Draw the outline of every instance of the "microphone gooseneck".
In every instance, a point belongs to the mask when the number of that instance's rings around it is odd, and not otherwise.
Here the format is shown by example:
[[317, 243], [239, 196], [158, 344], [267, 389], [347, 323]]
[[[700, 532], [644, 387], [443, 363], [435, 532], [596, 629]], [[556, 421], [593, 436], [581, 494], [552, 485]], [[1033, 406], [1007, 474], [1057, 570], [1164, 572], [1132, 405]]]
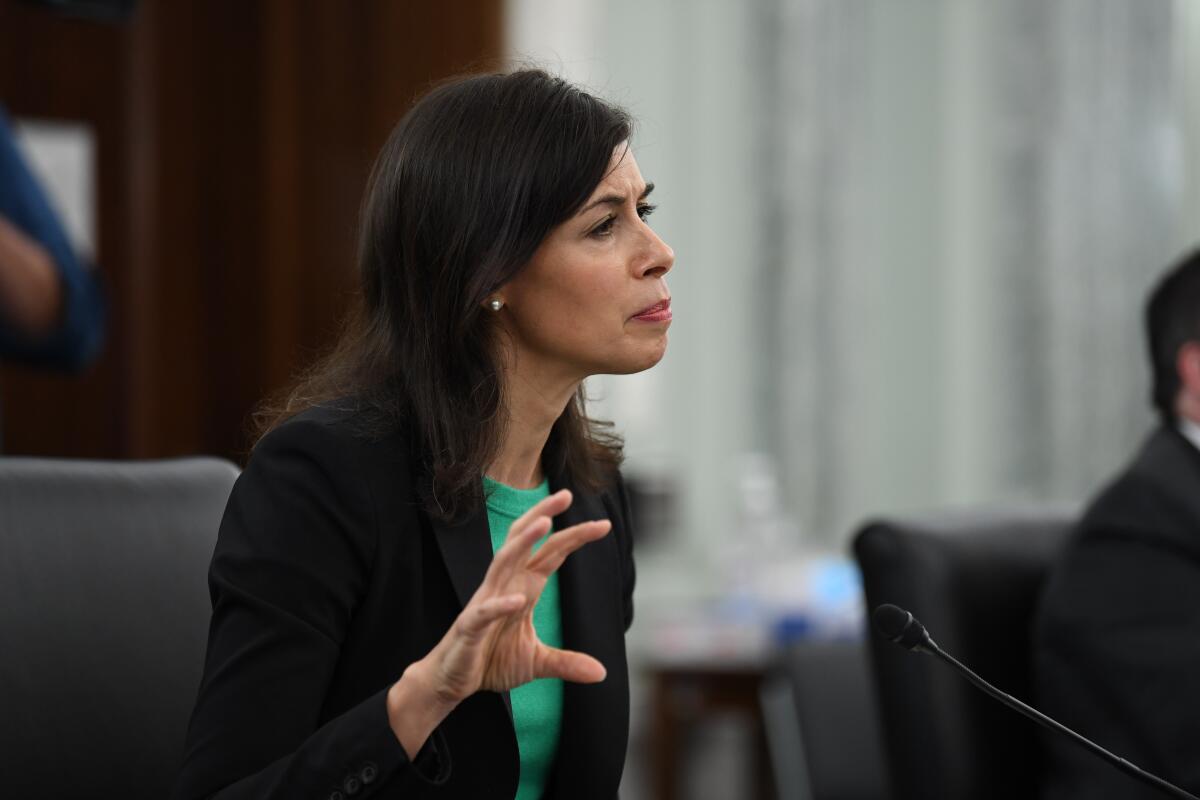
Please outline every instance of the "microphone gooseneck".
[[875, 609], [872, 616], [877, 631], [886, 638], [906, 649], [934, 655], [947, 663], [983, 692], [1042, 726], [1059, 733], [1133, 777], [1171, 796], [1185, 800], [1200, 800], [1194, 795], [1146, 771], [1109, 751], [1028, 705], [996, 688], [940, 648], [929, 635], [925, 628], [911, 613], [891, 604], [882, 604]]

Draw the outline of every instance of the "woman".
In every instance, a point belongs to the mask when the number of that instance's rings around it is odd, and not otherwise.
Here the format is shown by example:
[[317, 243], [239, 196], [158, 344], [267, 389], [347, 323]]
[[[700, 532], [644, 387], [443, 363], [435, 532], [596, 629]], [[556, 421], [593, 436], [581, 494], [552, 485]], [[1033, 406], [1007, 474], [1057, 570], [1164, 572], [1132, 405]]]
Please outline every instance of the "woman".
[[674, 253], [645, 223], [649, 190], [629, 149], [630, 121], [624, 112], [538, 70], [467, 78], [433, 90], [400, 121], [375, 165], [365, 201], [360, 239], [361, 304], [334, 351], [267, 418], [267, 428], [228, 503], [210, 573], [214, 615], [177, 798], [615, 797], [627, 743], [628, 685], [623, 636], [632, 619], [633, 570], [628, 504], [619, 474], [620, 442], [585, 416], [582, 382], [590, 374], [639, 372], [661, 360], [671, 315], [665, 278]]

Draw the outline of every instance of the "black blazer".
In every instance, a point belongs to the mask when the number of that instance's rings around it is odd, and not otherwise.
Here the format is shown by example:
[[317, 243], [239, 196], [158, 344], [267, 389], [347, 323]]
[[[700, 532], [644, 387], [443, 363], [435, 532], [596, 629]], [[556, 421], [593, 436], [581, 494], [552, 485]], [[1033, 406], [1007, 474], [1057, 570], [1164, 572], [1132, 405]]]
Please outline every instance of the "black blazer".
[[[213, 611], [204, 673], [188, 732], [185, 760], [173, 797], [192, 798], [513, 798], [518, 781], [519, 759], [508, 694], [481, 692], [467, 699], [441, 723], [412, 764], [389, 727], [385, 692], [410, 663], [426, 655], [443, 636], [483, 578], [492, 556], [485, 506], [459, 526], [439, 525], [420, 509], [415, 497], [416, 458], [403, 433], [373, 442], [354, 434], [348, 413], [321, 408], [302, 413], [263, 438], [231, 493], [209, 572]], [[615, 798], [626, 753], [629, 705], [624, 635], [632, 619], [633, 566], [628, 503], [619, 476], [610, 490], [597, 494], [575, 491], [572, 506], [554, 522], [556, 530], [587, 519], [610, 518], [613, 531], [571, 555], [559, 571], [564, 646], [591, 654], [605, 665], [608, 677], [598, 685], [565, 684], [562, 735], [547, 798]], [[566, 485], [562, 473], [549, 472], [552, 492]]]
[[[1037, 698], [1043, 710], [1111, 751], [1194, 793], [1200, 793], [1200, 452], [1178, 432], [1163, 427], [1153, 434], [1128, 470], [1098, 496], [1088, 510], [1044, 589], [1035, 627], [1034, 661]], [[1161, 796], [1060, 737], [1046, 738], [1047, 758], [1043, 797], [1055, 800], [1134, 800]]]

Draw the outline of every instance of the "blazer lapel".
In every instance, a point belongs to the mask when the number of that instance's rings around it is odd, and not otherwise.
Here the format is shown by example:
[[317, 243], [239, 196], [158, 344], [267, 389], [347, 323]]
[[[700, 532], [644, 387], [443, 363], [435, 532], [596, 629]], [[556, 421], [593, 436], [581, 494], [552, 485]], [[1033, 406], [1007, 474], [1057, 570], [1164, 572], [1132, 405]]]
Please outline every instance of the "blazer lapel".
[[[1150, 438], [1139, 459], [1139, 467], [1153, 475], [1153, 480], [1174, 500], [1173, 505], [1181, 512], [1175, 518], [1179, 524], [1174, 525], [1173, 539], [1194, 553], [1200, 552], [1200, 496], [1200, 451], [1180, 431], [1169, 428], [1161, 428]], [[1169, 531], [1159, 530], [1163, 535]]]
[[[452, 524], [431, 518], [431, 524], [445, 565], [461, 607], [465, 607], [481, 584], [493, 557], [486, 506], [482, 503], [482, 487], [481, 483], [479, 502], [474, 512], [463, 520]], [[512, 719], [511, 699], [508, 692], [500, 692], [508, 717]]]
[[448, 523], [435, 519], [431, 520], [436, 539], [444, 562], [461, 606], [465, 607], [480, 585], [493, 558], [486, 508], [481, 504], [470, 516], [456, 523]]
[[[586, 545], [568, 557], [558, 572], [564, 648], [590, 654], [604, 664], [608, 676], [599, 684], [565, 683], [562, 734], [549, 796], [578, 798], [615, 797], [624, 761], [628, 729], [628, 677], [624, 641], [622, 602], [617, 549], [612, 534]], [[609, 517], [599, 495], [575, 490], [571, 508], [555, 519], [556, 532], [581, 522]], [[551, 492], [564, 487], [562, 476], [551, 475]]]

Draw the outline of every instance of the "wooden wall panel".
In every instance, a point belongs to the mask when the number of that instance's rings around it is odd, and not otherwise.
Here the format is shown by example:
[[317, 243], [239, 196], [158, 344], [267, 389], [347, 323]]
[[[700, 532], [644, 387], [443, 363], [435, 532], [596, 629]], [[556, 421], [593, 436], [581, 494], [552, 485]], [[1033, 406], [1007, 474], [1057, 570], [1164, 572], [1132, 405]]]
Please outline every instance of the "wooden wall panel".
[[351, 2], [141, 2], [129, 22], [118, 24], [73, 20], [17, 0], [0, 0], [0, 97], [17, 114], [89, 120], [100, 137], [100, 260], [113, 289], [110, 346], [100, 363], [83, 378], [48, 377], [6, 367], [0, 379], [6, 451], [70, 456], [149, 457], [204, 452], [240, 457], [248, 447], [248, 414], [264, 394], [278, 389], [329, 342], [354, 287], [353, 256], [357, 210], [371, 161], [397, 119], [429, 82], [493, 60], [501, 53], [501, 0], [449, 3]]
[[[95, 133], [98, 157], [96, 180], [98, 214], [96, 237], [97, 258], [106, 263], [125, 264], [130, 257], [130, 240], [124, 228], [131, 196], [123, 178], [129, 167], [127, 150], [129, 98], [124, 90], [130, 38], [128, 28], [99, 22], [63, 17], [17, 0], [0, 0], [0, 100], [14, 116], [87, 122]], [[106, 352], [86, 375], [65, 377], [26, 368], [6, 367], [0, 374], [0, 429], [6, 451], [46, 453], [86, 456], [124, 455], [137, 405], [128, 393], [129, 353], [136, 321], [131, 314], [113, 314]], [[129, 291], [128, 274], [124, 269], [104, 270], [112, 294], [117, 298]]]

